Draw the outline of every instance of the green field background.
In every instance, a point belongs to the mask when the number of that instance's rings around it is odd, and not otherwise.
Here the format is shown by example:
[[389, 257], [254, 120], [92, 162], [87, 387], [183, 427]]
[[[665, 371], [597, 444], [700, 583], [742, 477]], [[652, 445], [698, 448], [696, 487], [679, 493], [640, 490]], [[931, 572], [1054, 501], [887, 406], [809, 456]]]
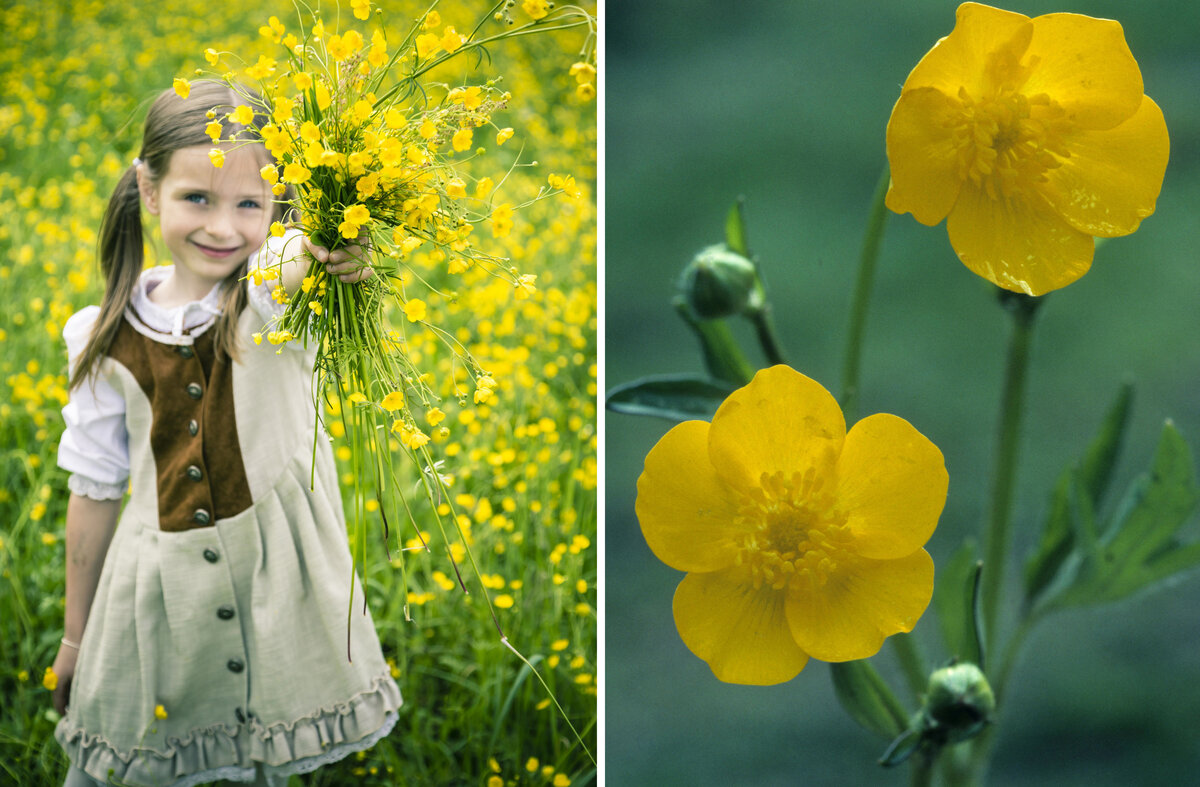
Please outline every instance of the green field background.
[[[793, 366], [837, 392], [849, 306], [868, 203], [885, 162], [884, 131], [902, 82], [921, 56], [954, 26], [955, 2], [637, 2], [614, 0], [606, 5], [606, 388], [646, 375], [701, 370], [694, 339], [669, 307], [675, 277], [694, 252], [721, 239], [725, 214], [736, 196], [745, 196], [749, 242], [765, 273], [780, 334]], [[1171, 158], [1157, 210], [1134, 236], [1105, 243], [1086, 277], [1045, 300], [1034, 339], [1014, 517], [1014, 551], [1023, 560], [1034, 544], [1054, 479], [1082, 452], [1122, 381], [1136, 383], [1133, 421], [1113, 488], [1119, 490], [1148, 467], [1164, 419], [1172, 419], [1195, 453], [1200, 447], [1200, 6], [1190, 2], [1030, 1], [1005, 6], [1028, 15], [1066, 11], [1119, 19], [1143, 74], [1146, 92], [1163, 108], [1171, 137]], [[826, 664], [812, 662], [791, 682], [771, 689], [723, 685], [682, 645], [672, 622], [671, 597], [682, 575], [655, 560], [642, 539], [632, 508], [642, 460], [669, 423], [610, 413], [606, 415], [606, 774], [612, 785], [856, 785], [905, 783], [909, 775], [875, 765], [886, 743], [858, 729], [834, 703]], [[1001, 723], [991, 784], [1049, 786], [1195, 784], [1200, 762], [1200, 577], [1193, 573], [1163, 589], [1113, 605], [1058, 615], [1035, 630], [1016, 669]], [[965, 537], [980, 533], [990, 478], [1008, 322], [985, 283], [957, 262], [944, 231], [893, 214], [884, 241], [865, 344], [860, 413], [891, 412], [907, 419], [942, 448], [951, 478], [947, 506], [928, 548], [940, 568]], [[930, 660], [946, 658], [930, 613], [914, 632]], [[897, 675], [887, 647], [875, 661], [886, 675]], [[1014, 587], [1019, 563], [1007, 567]]]
[[[474, 272], [453, 278], [437, 258], [420, 251], [410, 260], [415, 272], [457, 299], [428, 294], [429, 319], [472, 351], [497, 380], [496, 399], [480, 407], [449, 394], [456, 364], [430, 333], [406, 327], [415, 359], [443, 400], [451, 436], [430, 446], [442, 472], [454, 476], [451, 501], [465, 534], [443, 539], [417, 489], [420, 470], [404, 459], [401, 483], [433, 552], [406, 551], [409, 596], [404, 593], [396, 547], [416, 543], [415, 523], [391, 511], [391, 564], [383, 548], [379, 518], [369, 517], [364, 582], [380, 637], [406, 701], [395, 730], [369, 752], [292, 780], [292, 785], [582, 785], [594, 782], [597, 767], [566, 724], [569, 719], [593, 755], [597, 749], [596, 288], [596, 103], [578, 98], [570, 66], [589, 50], [585, 29], [501, 42], [485, 58], [459, 57], [429, 79], [429, 98], [440, 101], [447, 87], [496, 79], [514, 98], [494, 121], [516, 131], [502, 149], [489, 128], [475, 131], [475, 145], [488, 151], [464, 166], [469, 185], [486, 174], [499, 185], [494, 203], [525, 204], [507, 238], [494, 238], [484, 222], [472, 237], [478, 247], [537, 277], [537, 293], [518, 301], [509, 282]], [[94, 254], [100, 216], [117, 178], [137, 153], [145, 109], [158, 92], [205, 66], [205, 48], [238, 53], [251, 62], [275, 45], [258, 34], [272, 14], [295, 32], [298, 7], [285, 0], [246, 5], [180, 0], [151, 3], [5, 1], [0, 6], [6, 44], [0, 56], [0, 484], [0, 785], [40, 786], [62, 783], [66, 760], [51, 736], [57, 718], [42, 680], [62, 637], [65, 475], [54, 466], [67, 380], [61, 328], [72, 312], [99, 299], [102, 289]], [[388, 0], [369, 24], [352, 18], [348, 1], [340, 13], [341, 29], [386, 26], [392, 51], [431, 4]], [[483, 17], [488, 35], [506, 26], [484, 0], [447, 1], [438, 6], [443, 22], [467, 33]], [[464, 567], [472, 595], [457, 590], [448, 552], [468, 540], [484, 581]], [[552, 172], [575, 177], [581, 194], [534, 200]], [[482, 598], [485, 585], [507, 640], [527, 657], [549, 685], [547, 692], [505, 645]], [[339, 18], [337, 3], [324, 3], [321, 16], [331, 29]], [[519, 5], [508, 12], [518, 26], [529, 20]], [[344, 484], [349, 468], [338, 445]], [[221, 69], [237, 66], [226, 54]]]

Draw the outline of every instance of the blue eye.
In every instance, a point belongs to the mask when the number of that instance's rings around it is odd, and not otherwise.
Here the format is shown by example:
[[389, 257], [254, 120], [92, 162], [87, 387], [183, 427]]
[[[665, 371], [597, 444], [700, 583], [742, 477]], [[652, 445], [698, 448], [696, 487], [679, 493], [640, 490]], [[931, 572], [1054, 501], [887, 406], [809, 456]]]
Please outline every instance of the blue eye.
[[183, 197], [184, 201], [190, 202], [194, 204], [207, 204], [207, 198], [205, 195], [197, 193], [190, 193]]
[[247, 199], [239, 203], [239, 207], [244, 208], [250, 208], [257, 209], [262, 207], [259, 202], [255, 200], [251, 200]]

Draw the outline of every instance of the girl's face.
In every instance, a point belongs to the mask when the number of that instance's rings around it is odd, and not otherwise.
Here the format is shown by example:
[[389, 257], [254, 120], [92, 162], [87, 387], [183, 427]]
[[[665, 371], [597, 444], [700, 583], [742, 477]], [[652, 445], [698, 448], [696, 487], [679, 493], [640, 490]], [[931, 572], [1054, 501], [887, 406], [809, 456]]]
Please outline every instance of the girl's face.
[[266, 239], [274, 212], [269, 187], [259, 174], [260, 167], [268, 161], [261, 144], [236, 147], [222, 146], [225, 153], [224, 167], [217, 169], [209, 158], [210, 146], [201, 145], [181, 149], [172, 153], [167, 171], [156, 185], [139, 173], [139, 184], [147, 210], [159, 218], [162, 237], [175, 265], [174, 275], [184, 287], [201, 297], [238, 268]]

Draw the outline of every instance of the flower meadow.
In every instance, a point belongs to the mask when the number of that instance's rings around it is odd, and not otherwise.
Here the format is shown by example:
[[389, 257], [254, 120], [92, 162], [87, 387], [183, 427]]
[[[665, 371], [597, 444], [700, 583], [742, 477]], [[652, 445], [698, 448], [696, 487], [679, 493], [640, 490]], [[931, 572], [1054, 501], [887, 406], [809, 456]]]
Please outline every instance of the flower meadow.
[[[372, 749], [304, 778], [305, 784], [407, 784], [565, 785], [590, 783], [595, 775], [597, 675], [596, 605], [596, 152], [594, 31], [585, 25], [512, 38], [437, 64], [421, 77], [430, 103], [460, 90], [447, 104], [462, 116], [487, 100], [488, 126], [429, 135], [453, 166], [438, 188], [471, 204], [473, 224], [430, 229], [416, 242], [397, 237], [395, 280], [404, 288], [404, 310], [392, 323], [402, 333], [410, 386], [423, 392], [422, 411], [392, 433], [395, 483], [409, 510], [387, 513], [391, 541], [385, 548], [379, 503], [353, 496], [361, 459], [339, 416], [356, 402], [334, 398], [325, 411], [350, 511], [363, 519], [349, 534], [385, 653], [406, 699], [397, 728]], [[0, 567], [0, 693], [0, 783], [36, 784], [60, 782], [67, 765], [51, 734], [57, 720], [48, 695], [57, 677], [48, 669], [62, 629], [65, 478], [54, 462], [68, 380], [60, 329], [72, 312], [99, 300], [102, 287], [95, 260], [97, 230], [107, 195], [134, 155], [147, 103], [165, 87], [182, 91], [201, 74], [265, 75], [283, 37], [313, 21], [304, 7], [276, 1], [247, 10], [183, 0], [154, 4], [16, 2], [0, 12], [11, 42], [0, 58], [0, 286], [9, 298], [0, 320]], [[326, 44], [336, 49], [357, 29], [365, 62], [387, 31], [391, 56], [410, 46], [431, 62], [476, 38], [548, 17], [547, 3], [456, 3], [356, 2], [319, 8]], [[468, 237], [472, 255], [504, 264], [451, 266]], [[342, 237], [357, 237], [366, 216], [346, 209]], [[421, 211], [399, 200], [396, 210]]]

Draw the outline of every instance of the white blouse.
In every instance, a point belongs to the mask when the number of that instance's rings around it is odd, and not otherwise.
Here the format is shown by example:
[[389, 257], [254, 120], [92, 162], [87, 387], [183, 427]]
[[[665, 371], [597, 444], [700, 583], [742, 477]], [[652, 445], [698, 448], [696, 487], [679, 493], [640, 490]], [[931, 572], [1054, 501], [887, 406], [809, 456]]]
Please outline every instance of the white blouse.
[[[69, 403], [62, 410], [65, 426], [58, 449], [58, 465], [70, 473], [67, 486], [72, 493], [97, 500], [119, 500], [125, 495], [130, 473], [128, 438], [125, 423], [125, 401], [107, 381], [92, 376], [71, 391]], [[157, 341], [172, 344], [184, 343], [184, 332], [193, 337], [200, 335], [214, 324], [220, 313], [219, 284], [200, 300], [167, 309], [150, 300], [150, 293], [172, 273], [172, 265], [144, 269], [135, 287], [130, 304], [142, 324], [133, 323], [136, 328]], [[100, 314], [100, 307], [91, 305], [70, 316], [63, 329], [72, 375]], [[251, 282], [247, 285], [250, 304], [266, 323], [282, 314], [283, 306], [273, 301], [272, 292], [277, 282]], [[249, 268], [276, 266], [285, 244], [300, 233], [291, 231], [282, 238], [270, 238], [267, 244], [250, 258]]]

